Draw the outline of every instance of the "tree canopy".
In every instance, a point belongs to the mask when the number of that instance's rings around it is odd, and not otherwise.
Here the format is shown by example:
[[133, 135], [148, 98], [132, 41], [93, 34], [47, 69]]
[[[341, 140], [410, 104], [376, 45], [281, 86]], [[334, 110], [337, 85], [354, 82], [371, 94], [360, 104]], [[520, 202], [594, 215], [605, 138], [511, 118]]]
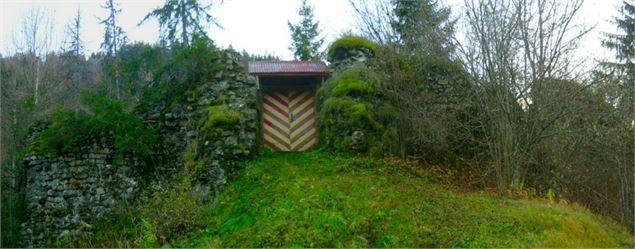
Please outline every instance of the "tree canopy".
[[80, 9], [78, 8], [75, 16], [71, 22], [67, 25], [66, 29], [67, 39], [66, 43], [67, 47], [64, 49], [68, 52], [71, 52], [73, 55], [78, 56], [83, 54], [84, 47], [84, 43], [81, 39], [81, 18]]
[[145, 16], [143, 20], [138, 24], [140, 25], [150, 18], [156, 18], [160, 24], [161, 32], [161, 40], [169, 43], [173, 45], [178, 44], [188, 46], [191, 42], [194, 36], [197, 35], [202, 37], [209, 38], [206, 32], [206, 25], [212, 23], [221, 28], [219, 24], [208, 12], [213, 4], [202, 6], [198, 0], [166, 0], [165, 4], [161, 7], [153, 10]]
[[306, 61], [311, 60], [318, 60], [322, 57], [322, 53], [320, 50], [325, 39], [320, 37], [319, 22], [314, 20], [313, 7], [308, 4], [307, 0], [303, 0], [301, 6], [298, 10], [298, 14], [300, 15], [301, 19], [299, 23], [295, 24], [288, 22], [288, 25], [291, 32], [292, 44], [290, 48], [294, 53], [295, 59]]
[[127, 38], [125, 33], [122, 28], [118, 24], [117, 20], [118, 14], [122, 11], [118, 7], [114, 0], [106, 0], [106, 4], [101, 7], [107, 9], [109, 15], [104, 19], [99, 22], [105, 26], [104, 39], [100, 47], [105, 50], [108, 55], [114, 56], [119, 48], [127, 42]]
[[605, 62], [604, 64], [615, 71], [618, 77], [615, 81], [616, 85], [615, 89], [620, 89], [615, 94], [615, 103], [622, 113], [628, 115], [632, 115], [634, 111], [635, 93], [635, 2], [631, 1], [624, 1], [620, 10], [621, 16], [615, 18], [613, 22], [617, 27], [620, 33], [607, 34], [607, 38], [603, 42], [604, 46], [615, 52], [616, 61], [612, 62]]
[[405, 50], [414, 55], [447, 57], [455, 50], [453, 45], [455, 20], [450, 19], [450, 8], [444, 6], [435, 0], [379, 0], [375, 1], [357, 0], [349, 0], [357, 17], [359, 28], [363, 35], [380, 44], [393, 46], [401, 50]]
[[391, 25], [395, 32], [398, 43], [406, 47], [410, 50], [421, 53], [428, 56], [432, 55], [446, 57], [453, 49], [452, 39], [454, 34], [454, 21], [450, 19], [450, 9], [439, 5], [437, 0], [393, 0], [392, 5], [395, 18], [391, 21]]

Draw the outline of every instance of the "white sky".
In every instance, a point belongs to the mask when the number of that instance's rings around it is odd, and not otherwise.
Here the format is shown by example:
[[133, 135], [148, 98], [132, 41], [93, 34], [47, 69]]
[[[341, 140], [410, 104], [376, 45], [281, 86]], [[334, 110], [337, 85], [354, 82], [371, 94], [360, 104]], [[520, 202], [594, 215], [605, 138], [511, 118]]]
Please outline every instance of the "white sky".
[[[224, 29], [210, 27], [208, 33], [217, 44], [223, 47], [231, 46], [238, 51], [245, 50], [251, 53], [263, 54], [268, 53], [274, 54], [284, 59], [292, 59], [292, 54], [289, 50], [290, 42], [290, 35], [287, 23], [289, 19], [293, 22], [298, 21], [297, 10], [301, 0], [226, 0], [219, 5], [220, 0], [212, 0], [215, 4], [211, 11], [212, 15], [216, 17]], [[104, 18], [107, 13], [101, 6], [104, 0], [0, 0], [0, 53], [7, 56], [15, 52], [13, 38], [19, 31], [20, 24], [29, 9], [36, 7], [45, 7], [54, 17], [54, 33], [52, 49], [59, 50], [64, 36], [64, 28], [73, 18], [78, 7], [82, 15], [82, 38], [88, 53], [98, 51], [103, 38], [103, 28], [99, 23], [98, 18]], [[587, 36], [578, 54], [579, 58], [599, 59], [612, 56], [601, 45], [602, 32], [615, 32], [614, 25], [608, 21], [618, 14], [617, 8], [622, 0], [586, 0], [581, 11], [578, 22], [588, 25], [596, 25], [595, 29]], [[163, 5], [163, 0], [116, 0], [122, 10], [118, 20], [131, 41], [155, 42], [158, 37], [158, 24], [153, 20], [137, 27], [138, 22], [152, 9]], [[347, 0], [311, 0], [314, 6], [315, 16], [326, 39], [325, 45], [332, 41], [342, 32], [355, 29], [355, 20]], [[463, 0], [440, 0], [453, 8], [454, 15], [460, 14]]]

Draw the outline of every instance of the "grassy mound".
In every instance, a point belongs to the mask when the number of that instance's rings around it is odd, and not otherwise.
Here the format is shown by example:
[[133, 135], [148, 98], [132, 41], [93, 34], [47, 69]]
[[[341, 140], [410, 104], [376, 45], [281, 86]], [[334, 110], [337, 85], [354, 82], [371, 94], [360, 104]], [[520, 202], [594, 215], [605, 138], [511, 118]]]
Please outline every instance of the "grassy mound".
[[534, 200], [514, 199], [483, 193], [464, 193], [430, 182], [423, 173], [409, 170], [400, 163], [355, 157], [337, 156], [318, 151], [304, 153], [284, 154], [269, 154], [251, 163], [221, 192], [217, 204], [205, 207], [203, 222], [206, 227], [171, 245], [174, 246], [199, 247], [528, 247], [609, 247], [632, 246], [632, 237], [625, 228], [611, 220], [593, 214], [580, 206], [554, 203], [547, 200]]

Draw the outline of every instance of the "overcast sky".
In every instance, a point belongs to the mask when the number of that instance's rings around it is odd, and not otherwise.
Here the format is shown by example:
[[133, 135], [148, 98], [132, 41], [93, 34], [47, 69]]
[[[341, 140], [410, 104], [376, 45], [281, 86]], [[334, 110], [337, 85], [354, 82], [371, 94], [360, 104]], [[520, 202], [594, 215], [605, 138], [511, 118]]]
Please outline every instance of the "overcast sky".
[[[210, 13], [217, 18], [224, 29], [209, 27], [209, 34], [216, 43], [223, 47], [231, 46], [235, 49], [259, 54], [270, 53], [285, 59], [292, 59], [292, 54], [289, 50], [290, 36], [287, 21], [298, 21], [297, 10], [301, 0], [225, 0], [221, 5], [219, 0], [213, 0], [214, 6]], [[15, 52], [14, 35], [19, 32], [20, 24], [30, 8], [45, 8], [54, 19], [54, 33], [52, 49], [59, 50], [64, 36], [64, 28], [72, 19], [79, 7], [82, 17], [82, 38], [86, 44], [88, 53], [98, 51], [103, 38], [103, 28], [98, 21], [108, 14], [101, 6], [104, 1], [84, 0], [0, 0], [1, 17], [0, 22], [0, 53], [7, 56]], [[596, 27], [586, 38], [578, 55], [581, 59], [585, 57], [591, 59], [604, 58], [611, 55], [600, 44], [603, 32], [615, 32], [614, 25], [609, 22], [613, 17], [618, 15], [617, 9], [622, 0], [586, 0], [577, 22]], [[158, 24], [153, 20], [141, 26], [136, 26], [147, 13], [163, 4], [163, 0], [116, 0], [122, 10], [118, 20], [131, 41], [155, 42], [158, 37]], [[315, 16], [319, 23], [327, 44], [344, 31], [354, 30], [355, 20], [347, 0], [312, 0], [315, 10]], [[455, 15], [460, 14], [463, 0], [440, 0], [451, 7]]]

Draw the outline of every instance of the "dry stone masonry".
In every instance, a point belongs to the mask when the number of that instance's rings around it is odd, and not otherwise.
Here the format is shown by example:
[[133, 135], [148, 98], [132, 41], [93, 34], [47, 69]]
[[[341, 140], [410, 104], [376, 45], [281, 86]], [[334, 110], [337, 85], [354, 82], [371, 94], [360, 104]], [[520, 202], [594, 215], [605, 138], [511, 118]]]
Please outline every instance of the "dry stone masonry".
[[[95, 219], [106, 215], [118, 206], [135, 204], [142, 197], [144, 190], [158, 189], [161, 185], [170, 183], [170, 177], [174, 171], [183, 171], [188, 164], [197, 165], [197, 188], [202, 194], [212, 197], [217, 188], [226, 182], [226, 172], [234, 170], [238, 161], [248, 158], [255, 154], [257, 146], [257, 108], [255, 79], [247, 74], [234, 52], [220, 51], [216, 62], [220, 66], [209, 82], [203, 82], [193, 90], [188, 90], [187, 97], [174, 103], [164, 100], [157, 101], [139, 115], [147, 125], [158, 131], [159, 139], [151, 162], [130, 156], [122, 160], [116, 160], [111, 138], [106, 135], [88, 139], [85, 146], [65, 155], [39, 155], [33, 152], [26, 155], [24, 161], [27, 171], [26, 201], [28, 217], [23, 225], [24, 245], [30, 247], [41, 247], [49, 245], [59, 239], [90, 230]], [[153, 170], [151, 174], [138, 169], [152, 162]]]
[[26, 156], [27, 176], [27, 183], [26, 196], [28, 212], [27, 223], [24, 224], [23, 234], [29, 247], [38, 247], [45, 246], [45, 243], [76, 235], [82, 230], [91, 228], [90, 222], [95, 218], [101, 217], [112, 209], [116, 204], [133, 202], [139, 191], [139, 178], [132, 173], [129, 166], [112, 164], [113, 152], [101, 143], [96, 143], [81, 149], [76, 155], [54, 156], [41, 156], [30, 154]]

